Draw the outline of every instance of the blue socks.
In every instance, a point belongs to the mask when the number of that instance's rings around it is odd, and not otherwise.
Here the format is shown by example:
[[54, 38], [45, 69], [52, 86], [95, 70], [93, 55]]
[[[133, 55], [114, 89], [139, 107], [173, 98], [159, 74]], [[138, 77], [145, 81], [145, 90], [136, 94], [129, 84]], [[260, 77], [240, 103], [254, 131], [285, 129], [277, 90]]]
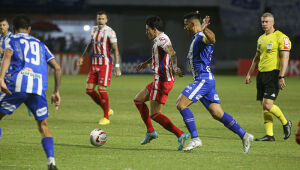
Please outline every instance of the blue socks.
[[46, 137], [42, 139], [42, 145], [44, 149], [44, 151], [49, 159], [49, 157], [54, 157], [54, 146], [53, 137]]
[[180, 111], [180, 112], [187, 127], [191, 135], [191, 138], [197, 138], [198, 136], [196, 127], [195, 122], [194, 116], [190, 109], [188, 108], [186, 108]]
[[239, 135], [241, 139], [242, 139], [245, 134], [246, 133], [234, 119], [233, 117], [225, 112], [224, 113], [224, 114], [222, 118], [220, 119], [220, 123], [221, 121], [224, 125], [225, 126], [235, 133]]

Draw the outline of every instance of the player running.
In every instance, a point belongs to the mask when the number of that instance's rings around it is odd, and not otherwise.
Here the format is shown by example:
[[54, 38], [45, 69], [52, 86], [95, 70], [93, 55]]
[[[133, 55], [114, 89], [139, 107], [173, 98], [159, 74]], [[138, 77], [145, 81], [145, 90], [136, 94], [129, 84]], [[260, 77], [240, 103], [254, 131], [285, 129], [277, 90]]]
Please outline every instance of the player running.
[[245, 132], [235, 120], [232, 116], [223, 111], [221, 107], [219, 98], [217, 93], [215, 89], [215, 81], [214, 76], [211, 72], [210, 68], [211, 60], [211, 55], [213, 51], [215, 42], [216, 42], [214, 33], [206, 27], [209, 25], [210, 17], [206, 16], [203, 21], [201, 26], [200, 19], [200, 14], [196, 11], [188, 14], [184, 16], [184, 28], [186, 31], [194, 36], [187, 56], [190, 64], [193, 76], [194, 82], [188, 85], [182, 92], [179, 96], [177, 102], [177, 109], [179, 110], [188, 129], [191, 134], [191, 140], [189, 144], [182, 150], [189, 151], [197, 147], [202, 146], [202, 142], [198, 136], [193, 113], [188, 107], [192, 104], [200, 100], [202, 103], [210, 113], [212, 117], [224, 124], [225, 126], [238, 135], [239, 135], [242, 140], [244, 153], [248, 153], [250, 148], [251, 142], [253, 140], [253, 136], [250, 134]]
[[[113, 62], [111, 54], [111, 48], [114, 52], [115, 60], [115, 76], [121, 76], [120, 66], [119, 61], [119, 52], [117, 43], [117, 39], [115, 31], [110, 27], [106, 25], [108, 20], [106, 12], [102, 11], [97, 13], [97, 26], [92, 27], [91, 40], [79, 60], [79, 65], [83, 65], [83, 59], [92, 48], [93, 52], [91, 58], [91, 66], [88, 75], [87, 83], [86, 92], [94, 101], [96, 103], [102, 108], [104, 112], [104, 116], [99, 122], [100, 125], [107, 125], [110, 123], [109, 116], [113, 115], [113, 110], [109, 108], [109, 98], [106, 89], [106, 87], [110, 86], [111, 76], [113, 66]], [[98, 86], [98, 93], [94, 90], [97, 84]]]
[[47, 64], [55, 70], [54, 78], [55, 80], [55, 84], [54, 91], [51, 97], [51, 102], [55, 104], [57, 110], [61, 100], [59, 92], [61, 69], [54, 57], [45, 45], [37, 39], [27, 34], [31, 31], [30, 20], [27, 16], [21, 15], [13, 19], [13, 24], [15, 35], [13, 35], [5, 41], [5, 52], [0, 74], [0, 120], [6, 115], [10, 115], [23, 103], [31, 110], [37, 122], [39, 130], [42, 136], [42, 145], [48, 159], [48, 169], [54, 170], [57, 169], [54, 157], [54, 145], [53, 138], [48, 126], [48, 106], [46, 98], [46, 92], [48, 85]]
[[[174, 82], [174, 70], [177, 75], [182, 75], [181, 69], [177, 67], [177, 57], [169, 38], [163, 31], [164, 24], [162, 19], [157, 16], [151, 16], [146, 19], [146, 33], [149, 39], [153, 41], [152, 56], [151, 58], [136, 67], [137, 72], [146, 68], [152, 63], [152, 69], [154, 72], [154, 82], [149, 84], [138, 93], [134, 99], [134, 102], [147, 128], [147, 132], [145, 137], [141, 144], [143, 145], [148, 143], [159, 136], [152, 126], [151, 119], [157, 122], [167, 130], [173, 133], [177, 136], [178, 140], [178, 150], [182, 150], [186, 140], [188, 139], [189, 135], [183, 132], [179, 129], [172, 123], [170, 119], [161, 113], [164, 105], [166, 102], [169, 93], [173, 86]], [[149, 110], [145, 102], [150, 100], [150, 116], [149, 114]]]

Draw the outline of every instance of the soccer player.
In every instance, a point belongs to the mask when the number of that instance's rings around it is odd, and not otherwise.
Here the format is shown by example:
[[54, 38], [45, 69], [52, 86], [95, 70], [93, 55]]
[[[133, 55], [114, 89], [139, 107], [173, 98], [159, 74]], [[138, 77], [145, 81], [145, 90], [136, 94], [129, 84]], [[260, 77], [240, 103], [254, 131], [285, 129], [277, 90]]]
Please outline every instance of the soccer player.
[[5, 50], [4, 57], [0, 73], [0, 120], [6, 115], [10, 115], [23, 103], [31, 110], [37, 122], [39, 130], [42, 136], [42, 145], [48, 159], [48, 169], [57, 169], [56, 166], [54, 156], [54, 149], [53, 138], [48, 126], [48, 107], [46, 97], [46, 92], [48, 85], [47, 64], [55, 70], [54, 78], [55, 80], [55, 84], [54, 91], [51, 97], [51, 102], [55, 104], [57, 110], [61, 100], [59, 92], [61, 69], [54, 57], [45, 45], [37, 39], [29, 35], [31, 29], [30, 24], [30, 20], [27, 16], [19, 15], [14, 18], [13, 23], [13, 28], [16, 35], [13, 35], [5, 41]]
[[4, 53], [4, 43], [5, 39], [6, 39], [12, 35], [12, 34], [9, 30], [9, 26], [8, 22], [6, 18], [0, 18], [0, 61], [2, 61]]
[[215, 82], [214, 75], [211, 73], [210, 66], [212, 54], [216, 40], [215, 38], [215, 34], [209, 29], [207, 27], [210, 23], [210, 17], [206, 15], [201, 25], [200, 19], [200, 15], [198, 11], [189, 13], [184, 16], [184, 29], [193, 36], [193, 40], [190, 47], [187, 57], [189, 61], [191, 68], [193, 76], [193, 83], [189, 84], [182, 92], [179, 96], [176, 104], [191, 135], [191, 140], [189, 144], [184, 148], [184, 151], [189, 151], [197, 147], [202, 146], [202, 142], [198, 136], [193, 113], [188, 107], [192, 104], [200, 100], [205, 107], [209, 111], [213, 118], [221, 122], [228, 128], [239, 136], [242, 140], [244, 153], [248, 153], [253, 137], [251, 134], [245, 132], [235, 120], [232, 116], [223, 111], [220, 104], [220, 100], [217, 93], [215, 89]]
[[280, 108], [276, 105], [274, 103], [279, 93], [279, 89], [283, 90], [286, 86], [285, 81], [285, 75], [288, 64], [291, 47], [291, 43], [289, 39], [286, 35], [279, 31], [274, 29], [274, 16], [270, 13], [264, 13], [261, 18], [262, 29], [266, 32], [260, 36], [257, 42], [257, 50], [249, 70], [246, 77], [246, 84], [250, 84], [250, 77], [254, 70], [258, 67], [259, 72], [257, 78], [256, 84], [257, 88], [257, 98], [261, 103], [263, 112], [263, 116], [266, 133], [265, 137], [254, 139], [257, 141], [275, 141], [273, 134], [273, 119], [272, 115], [276, 116], [281, 122], [283, 126], [283, 137], [285, 140], [289, 138], [291, 131], [292, 122], [286, 119]]
[[[114, 52], [115, 62], [115, 76], [121, 76], [121, 73], [119, 61], [119, 52], [117, 43], [117, 39], [115, 31], [110, 27], [106, 25], [108, 19], [107, 14], [103, 11], [97, 13], [97, 26], [92, 27], [91, 40], [86, 47], [79, 61], [79, 65], [82, 65], [83, 59], [92, 48], [91, 62], [91, 66], [88, 75], [87, 83], [86, 92], [94, 101], [97, 104], [102, 108], [104, 112], [104, 116], [99, 122], [100, 125], [106, 125], [110, 123], [109, 116], [113, 115], [113, 110], [109, 108], [109, 98], [106, 89], [110, 84], [113, 65], [113, 60], [111, 54], [111, 48]], [[94, 90], [97, 84], [98, 86], [98, 93]]]
[[[153, 42], [152, 53], [152, 57], [146, 61], [138, 65], [136, 68], [137, 71], [140, 71], [146, 68], [152, 63], [152, 69], [154, 72], [154, 82], [150, 83], [137, 94], [134, 99], [134, 102], [147, 128], [146, 135], [144, 139], [141, 143], [143, 145], [148, 143], [159, 136], [152, 126], [151, 119], [157, 122], [167, 130], [176, 135], [178, 139], [178, 146], [177, 150], [181, 150], [189, 136], [188, 134], [183, 132], [174, 125], [168, 117], [161, 113], [164, 105], [166, 102], [169, 93], [173, 86], [174, 82], [174, 72], [181, 76], [183, 71], [177, 66], [177, 58], [176, 53], [173, 48], [170, 40], [168, 36], [163, 32], [164, 24], [163, 20], [158, 16], [149, 16], [146, 20], [146, 33], [149, 39]], [[150, 100], [150, 116], [149, 114], [149, 110], [145, 102]]]

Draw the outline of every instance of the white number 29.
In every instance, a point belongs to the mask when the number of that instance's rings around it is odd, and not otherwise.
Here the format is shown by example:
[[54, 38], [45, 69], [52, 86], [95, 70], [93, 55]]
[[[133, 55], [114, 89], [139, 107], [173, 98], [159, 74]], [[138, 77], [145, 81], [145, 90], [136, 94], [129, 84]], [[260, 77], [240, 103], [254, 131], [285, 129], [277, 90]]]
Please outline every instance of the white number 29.
[[[40, 65], [40, 52], [39, 43], [35, 41], [30, 41], [29, 43], [26, 39], [22, 39], [20, 40], [21, 44], [25, 44], [24, 52], [24, 56], [25, 62], [31, 63], [35, 65]], [[31, 56], [35, 56], [35, 58], [31, 58], [31, 60], [29, 59], [27, 55], [29, 50], [29, 46], [30, 48], [30, 53], [33, 55]]]

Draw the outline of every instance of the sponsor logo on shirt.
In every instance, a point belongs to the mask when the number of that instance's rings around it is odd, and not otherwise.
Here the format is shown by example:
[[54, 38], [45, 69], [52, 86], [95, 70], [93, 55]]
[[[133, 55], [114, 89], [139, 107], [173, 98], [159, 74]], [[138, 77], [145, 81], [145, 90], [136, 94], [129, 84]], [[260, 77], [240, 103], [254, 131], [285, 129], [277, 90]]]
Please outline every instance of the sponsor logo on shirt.
[[284, 49], [290, 49], [290, 45], [289, 40], [287, 37], [282, 38], [284, 39]]
[[21, 73], [21, 74], [26, 76], [31, 77], [34, 79], [41, 79], [42, 75], [37, 73], [34, 73], [31, 68], [26, 68], [22, 70]]
[[267, 50], [270, 50], [268, 51], [272, 50], [273, 44], [267, 44]]

